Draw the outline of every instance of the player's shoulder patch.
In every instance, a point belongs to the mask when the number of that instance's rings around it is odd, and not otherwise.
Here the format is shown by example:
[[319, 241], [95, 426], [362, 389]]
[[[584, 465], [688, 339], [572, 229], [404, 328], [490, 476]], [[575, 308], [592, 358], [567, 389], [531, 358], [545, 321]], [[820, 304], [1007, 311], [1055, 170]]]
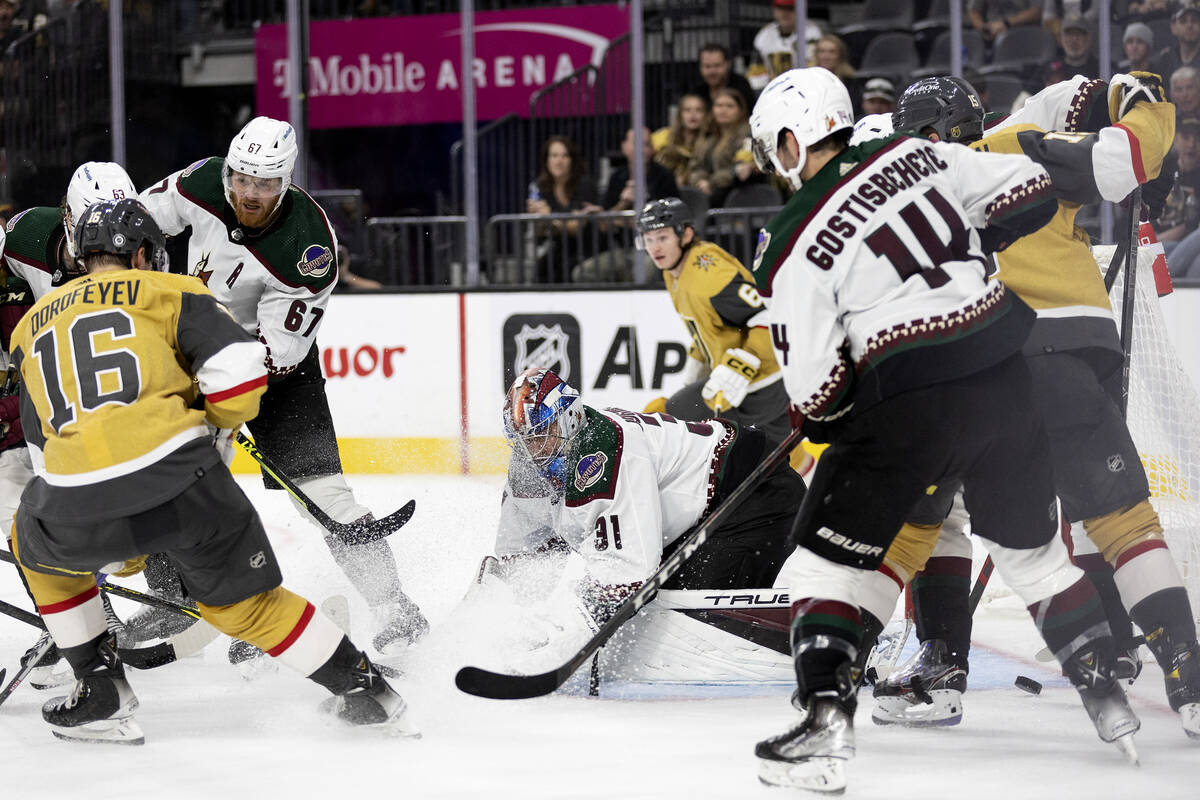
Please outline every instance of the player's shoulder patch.
[[752, 271], [758, 270], [766, 253], [770, 246], [772, 235], [766, 228], [760, 229], [752, 264]]
[[194, 163], [181, 172], [177, 180], [177, 186], [179, 193], [189, 200], [205, 209], [219, 218], [226, 201], [224, 187], [221, 175], [224, 159], [219, 157], [209, 157]]
[[588, 424], [580, 434], [580, 438], [573, 446], [574, 454], [566, 483], [566, 502], [569, 507], [579, 506], [596, 499], [611, 499], [614, 495], [619, 474], [624, 441], [624, 436], [619, 425], [607, 416], [589, 407], [585, 410]]
[[62, 238], [62, 222], [61, 213], [57, 208], [45, 207], [33, 207], [17, 214], [10, 219], [6, 227], [5, 255], [18, 261], [48, 272], [57, 267], [57, 263], [51, 266], [51, 244]]
[[312, 244], [305, 248], [300, 261], [295, 265], [301, 275], [315, 277], [322, 277], [328, 273], [333, 266], [334, 256], [331, 249], [328, 245]]

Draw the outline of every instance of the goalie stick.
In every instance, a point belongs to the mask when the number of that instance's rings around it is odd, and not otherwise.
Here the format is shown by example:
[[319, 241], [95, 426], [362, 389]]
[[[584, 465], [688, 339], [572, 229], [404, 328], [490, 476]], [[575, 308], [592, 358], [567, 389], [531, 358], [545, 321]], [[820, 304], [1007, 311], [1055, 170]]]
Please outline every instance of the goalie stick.
[[411, 500], [398, 510], [386, 517], [368, 522], [341, 523], [334, 520], [305, 494], [294, 481], [289, 478], [257, 448], [256, 444], [241, 432], [236, 431], [236, 441], [260, 466], [266, 473], [283, 487], [319, 524], [337, 538], [350, 545], [361, 545], [380, 540], [395, 532], [410, 520], [415, 510], [415, 500]]
[[466, 693], [492, 699], [524, 699], [545, 695], [557, 689], [643, 607], [651, 601], [665, 582], [670, 579], [709, 537], [710, 533], [766, 476], [787, 459], [790, 452], [804, 437], [798, 428], [793, 430], [730, 494], [718, 507], [696, 525], [675, 550], [641, 586], [621, 603], [613, 615], [565, 664], [551, 671], [535, 675], [513, 675], [493, 672], [472, 666], [462, 667], [455, 676], [457, 688]]

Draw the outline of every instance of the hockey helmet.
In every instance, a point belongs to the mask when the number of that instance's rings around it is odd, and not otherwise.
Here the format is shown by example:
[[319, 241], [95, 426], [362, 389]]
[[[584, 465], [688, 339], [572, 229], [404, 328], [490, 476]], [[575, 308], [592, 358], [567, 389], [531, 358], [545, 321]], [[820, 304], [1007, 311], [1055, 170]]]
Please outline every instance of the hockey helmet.
[[123, 166], [113, 162], [93, 162], [83, 163], [75, 170], [69, 182], [66, 194], [60, 207], [65, 235], [68, 263], [73, 263], [76, 254], [74, 248], [74, 224], [88, 207], [102, 201], [114, 202], [137, 197], [137, 192]]
[[671, 227], [681, 239], [687, 227], [694, 227], [693, 215], [689, 206], [676, 196], [654, 200], [647, 203], [635, 220], [635, 245], [640, 251], [645, 249], [642, 234], [652, 230]]
[[503, 416], [505, 436], [516, 452], [525, 456], [531, 461], [541, 476], [547, 480], [557, 492], [565, 488], [568, 449], [573, 439], [586, 425], [584, 405], [578, 392], [551, 370], [533, 367], [528, 369], [516, 378], [507, 393]]
[[167, 264], [165, 237], [147, 209], [138, 200], [130, 198], [115, 202], [107, 201], [93, 204], [84, 211], [75, 227], [75, 248], [77, 256], [78, 275], [87, 271], [83, 261], [87, 256], [95, 254], [107, 254], [131, 258], [144, 245], [148, 250], [148, 257], [154, 269], [165, 271]]
[[232, 174], [236, 172], [262, 179], [280, 179], [278, 197], [282, 198], [290, 185], [294, 166], [299, 153], [295, 131], [289, 123], [260, 115], [247, 123], [231, 142], [222, 171], [222, 179], [227, 198], [232, 196]]
[[983, 136], [984, 107], [979, 95], [969, 82], [959, 77], [947, 76], [925, 78], [909, 86], [898, 100], [893, 116], [894, 129], [918, 135], [927, 128], [933, 128], [941, 141], [969, 144]]
[[892, 114], [888, 113], [865, 115], [855, 123], [850, 143], [853, 146], [869, 141], [889, 136], [894, 133]]
[[[793, 189], [800, 189], [802, 182], [800, 176], [806, 161], [808, 147], [841, 130], [852, 128], [854, 123], [851, 101], [845, 85], [832, 72], [820, 67], [792, 69], [776, 77], [764, 88], [755, 105], [750, 120], [753, 152], [757, 166], [764, 172], [774, 172], [787, 180]], [[784, 168], [779, 160], [778, 147], [785, 131], [791, 131], [800, 148], [799, 163], [790, 170]]]

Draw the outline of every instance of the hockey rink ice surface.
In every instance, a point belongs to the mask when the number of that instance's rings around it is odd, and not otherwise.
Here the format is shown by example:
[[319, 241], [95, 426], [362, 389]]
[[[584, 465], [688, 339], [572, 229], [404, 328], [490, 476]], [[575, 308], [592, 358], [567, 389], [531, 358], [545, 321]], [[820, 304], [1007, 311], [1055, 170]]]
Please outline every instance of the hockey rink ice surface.
[[[391, 538], [404, 587], [428, 615], [434, 631], [406, 660], [407, 676], [396, 682], [424, 736], [415, 741], [337, 726], [316, 712], [325, 690], [284, 669], [247, 681], [227, 661], [225, 636], [195, 657], [151, 671], [129, 670], [147, 743], [141, 747], [71, 744], [53, 738], [38, 712], [43, 701], [71, 687], [40, 692], [23, 685], [0, 709], [0, 796], [7, 800], [100, 797], [217, 798], [685, 798], [725, 800], [813, 795], [759, 785], [752, 751], [757, 740], [783, 731], [797, 717], [788, 702], [790, 687], [710, 688], [627, 687], [600, 699], [564, 695], [521, 701], [489, 701], [463, 695], [453, 687], [453, 674], [470, 659], [470, 628], [446, 622], [472, 581], [481, 556], [491, 550], [500, 498], [501, 478], [350, 476], [359, 498], [379, 515], [388, 513], [413, 496], [419, 505], [413, 521]], [[1129, 766], [1114, 747], [1100, 742], [1076, 695], [1056, 669], [1033, 658], [1042, 645], [1024, 610], [1010, 597], [985, 603], [976, 618], [972, 667], [963, 723], [954, 728], [921, 730], [876, 727], [869, 719], [871, 700], [864, 691], [856, 720], [859, 756], [849, 764], [847, 797], [928, 800], [932, 798], [1155, 798], [1200, 798], [1200, 742], [1188, 741], [1165, 702], [1160, 671], [1150, 660], [1130, 692], [1143, 726], [1136, 738], [1142, 767]], [[315, 601], [340, 593], [351, 601], [352, 635], [360, 646], [370, 646], [368, 610], [331, 560], [318, 532], [296, 515], [282, 492], [266, 493], [256, 477], [238, 479], [260, 509], [283, 567], [286, 585]], [[34, 629], [0, 615], [0, 663], [12, 673], [20, 656], [37, 638]], [[4, 573], [0, 597], [28, 609], [29, 603], [14, 574]], [[1046, 684], [1039, 697], [1012, 686], [1019, 673]], [[131, 602], [113, 599], [122, 617], [133, 612]]]

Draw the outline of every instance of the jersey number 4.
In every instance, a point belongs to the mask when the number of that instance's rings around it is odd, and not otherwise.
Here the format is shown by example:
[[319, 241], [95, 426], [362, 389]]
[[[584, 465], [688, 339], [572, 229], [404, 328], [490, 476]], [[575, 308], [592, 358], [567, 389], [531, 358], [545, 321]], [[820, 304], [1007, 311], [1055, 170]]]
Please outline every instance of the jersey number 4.
[[[108, 349], [100, 353], [95, 352], [94, 343], [98, 335], [108, 333], [115, 342], [135, 336], [133, 317], [121, 310], [106, 310], [77, 317], [69, 327], [70, 354], [75, 381], [64, 380], [58, 360], [57, 328], [49, 328], [34, 340], [32, 356], [38, 361], [51, 411], [48, 423], [57, 432], [76, 419], [77, 407], [89, 413], [109, 403], [127, 405], [138, 399], [141, 387], [140, 365], [135, 352], [125, 348]], [[111, 387], [109, 391], [102, 390], [102, 381]]]

